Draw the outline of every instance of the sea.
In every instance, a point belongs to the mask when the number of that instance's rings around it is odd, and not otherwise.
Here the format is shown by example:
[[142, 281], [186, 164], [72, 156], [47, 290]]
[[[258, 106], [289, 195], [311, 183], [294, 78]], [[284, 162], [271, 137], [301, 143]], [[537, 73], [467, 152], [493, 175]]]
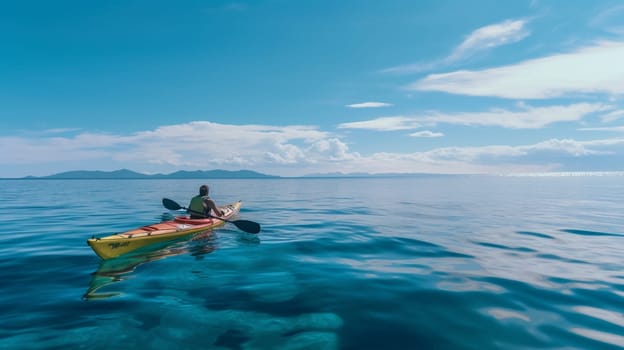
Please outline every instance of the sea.
[[[426, 175], [407, 177], [153, 180], [48, 180], [40, 179], [0, 180], [0, 349], [400, 349], [624, 349], [624, 176], [620, 174], [562, 174], [546, 176]], [[203, 183], [210, 185], [212, 197], [219, 205], [242, 200], [243, 206], [237, 219], [255, 221], [263, 227], [259, 234], [245, 233], [232, 224], [110, 260], [101, 260], [85, 242], [89, 237], [100, 237], [173, 218], [177, 214], [161, 206], [164, 197], [185, 205]]]

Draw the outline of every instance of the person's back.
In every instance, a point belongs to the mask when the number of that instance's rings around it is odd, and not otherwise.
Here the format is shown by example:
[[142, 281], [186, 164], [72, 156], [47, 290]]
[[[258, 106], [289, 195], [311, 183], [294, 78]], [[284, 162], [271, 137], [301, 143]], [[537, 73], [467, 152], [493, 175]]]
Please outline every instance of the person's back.
[[204, 205], [204, 198], [205, 197], [200, 194], [192, 198], [190, 202], [188, 207], [190, 215], [192, 219], [204, 218], [207, 216], [202, 216], [198, 213], [206, 214], [206, 209]]
[[215, 202], [208, 196], [209, 190], [208, 185], [201, 185], [199, 191], [199, 195], [195, 196], [191, 200], [188, 207], [191, 219], [197, 219], [206, 218], [211, 216], [211, 209], [217, 215], [223, 216], [223, 212], [217, 207]]

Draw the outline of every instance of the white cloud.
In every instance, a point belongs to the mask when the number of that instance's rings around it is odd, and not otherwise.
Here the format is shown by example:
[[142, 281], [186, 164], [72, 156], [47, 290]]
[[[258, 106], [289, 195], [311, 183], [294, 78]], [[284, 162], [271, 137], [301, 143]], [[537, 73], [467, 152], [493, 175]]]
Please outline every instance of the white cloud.
[[454, 51], [446, 60], [451, 62], [459, 60], [474, 53], [475, 52], [493, 48], [499, 46], [517, 42], [527, 37], [529, 34], [525, 27], [527, 20], [507, 20], [503, 22], [482, 27], [472, 32]]
[[460, 125], [496, 126], [505, 128], [520, 129], [531, 129], [542, 128], [554, 123], [578, 121], [589, 114], [605, 110], [611, 107], [602, 104], [580, 103], [564, 106], [555, 106], [537, 107], [523, 106], [518, 110], [494, 109], [484, 112], [468, 112], [452, 114], [435, 114], [417, 119], [419, 122], [429, 122], [437, 124], [442, 123]]
[[[552, 139], [529, 145], [512, 146], [504, 145], [493, 145], [477, 147], [443, 147], [422, 152], [401, 154], [395, 153], [377, 153], [358, 160], [359, 164], [365, 164], [367, 169], [374, 168], [375, 164], [392, 164], [393, 169], [398, 172], [430, 172], [453, 173], [495, 173], [538, 172], [553, 171], [565, 166], [565, 164], [559, 164], [549, 159], [556, 159], [560, 161], [567, 156], [571, 159], [601, 155], [616, 154], [616, 148], [612, 149], [608, 147], [624, 147], [624, 138], [611, 139], [587, 141], [578, 141], [570, 139]], [[381, 168], [378, 172], [384, 172]]]
[[526, 152], [541, 152], [546, 151], [557, 152], [571, 155], [576, 157], [581, 156], [600, 154], [605, 153], [597, 150], [593, 150], [589, 147], [597, 145], [597, 143], [576, 141], [571, 139], [551, 139], [549, 140], [543, 141], [533, 145], [519, 147], [517, 148], [523, 150]]
[[586, 131], [603, 131], [620, 132], [624, 132], [624, 126], [614, 126], [610, 127], [602, 127], [584, 128], [580, 128], [577, 130]]
[[[362, 156], [352, 161], [341, 162], [333, 165], [330, 172], [341, 172], [345, 173], [356, 172], [383, 173], [393, 172], [398, 173], [499, 173], [504, 169], [518, 171], [541, 171], [552, 170], [552, 167], [541, 164], [536, 165], [532, 164], [493, 164], [480, 163], [460, 158], [453, 150], [444, 151], [439, 149], [429, 151], [412, 153], [399, 153], [379, 152], [366, 156]], [[448, 153], [448, 157], [444, 158], [442, 153]], [[455, 151], [461, 150], [461, 148], [457, 148]], [[319, 172], [317, 167], [315, 172]]]
[[423, 91], [436, 91], [473, 96], [490, 96], [513, 99], [541, 99], [552, 98], [576, 94], [595, 93], [602, 93], [618, 95], [624, 93], [624, 64], [624, 42], [603, 41], [590, 46], [581, 48], [571, 53], [559, 54], [526, 61], [512, 65], [476, 71], [459, 71], [441, 74], [432, 74], [421, 80], [410, 85], [408, 89]]
[[43, 131], [44, 134], [57, 134], [75, 132], [80, 130], [77, 128], [54, 128], [52, 129], [48, 129]]
[[606, 123], [615, 121], [624, 117], [624, 110], [616, 110], [601, 116], [601, 120]]
[[296, 168], [321, 162], [338, 162], [352, 159], [359, 154], [350, 152], [346, 144], [329, 133], [312, 126], [229, 125], [202, 121], [184, 124], [163, 126], [155, 129], [127, 135], [84, 133], [62, 137], [0, 137], [0, 147], [12, 150], [0, 154], [0, 167], [9, 168], [16, 166], [65, 163], [80, 161], [86, 165], [89, 161], [101, 164], [99, 169], [128, 167], [139, 171], [143, 168], [157, 168], [161, 171], [185, 169], [210, 169], [215, 168], [264, 170], [272, 175], [274, 167]]
[[607, 110], [613, 107], [601, 104], [578, 103], [565, 106], [532, 107], [525, 104], [518, 104], [518, 110], [493, 109], [483, 112], [444, 113], [432, 112], [418, 116], [405, 116], [385, 117], [364, 121], [339, 124], [339, 128], [352, 128], [385, 131], [416, 129], [426, 125], [448, 124], [474, 126], [495, 126], [516, 129], [529, 129], [542, 128], [553, 123], [577, 121], [592, 113]]
[[387, 107], [392, 106], [392, 104], [381, 102], [362, 102], [364, 103], [359, 103], [346, 105], [346, 107], [353, 108], [374, 108]]
[[346, 129], [362, 129], [382, 131], [386, 131], [407, 130], [422, 127], [414, 118], [399, 116], [395, 117], [383, 117], [366, 121], [343, 123], [339, 124], [337, 128]]
[[440, 137], [444, 136], [444, 134], [439, 132], [433, 132], [429, 130], [423, 130], [425, 131], [420, 131], [408, 134], [410, 135], [408, 136], [416, 137], [431, 138]]
[[[370, 172], [377, 167], [377, 172], [383, 172], [390, 163], [395, 172], [429, 172], [452, 173], [493, 173], [546, 172], [569, 168], [569, 164], [561, 163], [567, 160], [574, 164], [578, 164], [578, 158], [602, 155], [616, 155], [624, 144], [624, 139], [613, 139], [586, 141], [577, 141], [569, 139], [550, 139], [536, 144], [515, 146], [501, 145], [493, 145], [477, 147], [443, 147], [422, 152], [401, 154], [395, 153], [377, 153], [357, 161]], [[580, 168], [576, 170], [589, 170]]]
[[[567, 162], [577, 167], [579, 157], [610, 157], [610, 164], [620, 164], [624, 146], [624, 138], [615, 138], [584, 141], [569, 139], [551, 139], [529, 145], [491, 145], [475, 147], [444, 147], [418, 152], [405, 152], [399, 153], [381, 152], [365, 155], [351, 151], [345, 141], [332, 134], [311, 126], [228, 125], [201, 121], [185, 124], [164, 126], [157, 129], [126, 135], [83, 133], [68, 137], [0, 137], [0, 147], [12, 150], [0, 154], [0, 167], [3, 171], [3, 176], [48, 175], [51, 171], [46, 173], [6, 174], [17, 169], [37, 169], [41, 173], [45, 169], [75, 170], [77, 165], [82, 169], [112, 170], [123, 168], [146, 172], [170, 172], [182, 169], [250, 169], [276, 175], [292, 176], [323, 172], [366, 172], [377, 173], [392, 172], [491, 173], [552, 171], [564, 168]], [[424, 131], [423, 135], [436, 133]], [[596, 169], [578, 168], [583, 171]], [[58, 164], [65, 164], [65, 169]]]
[[443, 65], [446, 60], [437, 60], [439, 61], [428, 62], [424, 62], [414, 63], [387, 68], [381, 70], [380, 73], [388, 73], [403, 74], [424, 72], [433, 70]]
[[607, 147], [624, 145], [624, 138], [607, 139], [586, 141], [579, 141], [571, 139], [551, 139], [528, 145], [512, 146], [501, 145], [497, 146], [469, 147], [452, 147], [442, 148], [427, 152], [437, 159], [449, 159], [469, 161], [475, 161], [485, 158], [492, 160], [494, 158], [515, 158], [524, 157], [528, 158], [539, 153], [547, 152], [576, 157], [604, 154], [609, 154], [613, 152], [602, 148]]
[[527, 37], [530, 33], [526, 28], [527, 20], [523, 19], [518, 19], [514, 20], [510, 19], [502, 22], [485, 26], [477, 29], [468, 35], [460, 45], [453, 50], [451, 54], [444, 58], [436, 61], [416, 63], [387, 68], [382, 70], [383, 73], [414, 73], [432, 70], [464, 59], [473, 55], [478, 52], [492, 49], [499, 46], [515, 43]]
[[[131, 137], [134, 142], [134, 151], [123, 155], [124, 161], [144, 159], [148, 154], [150, 162], [165, 162], [172, 165], [181, 166], [199, 165], [204, 167], [219, 166], [230, 164], [245, 164], [252, 166], [262, 163], [267, 159], [283, 164], [293, 164], [303, 162], [313, 162], [316, 157], [305, 152], [306, 148], [320, 141], [331, 138], [329, 133], [321, 131], [312, 126], [290, 126], [280, 127], [261, 125], [234, 125], [220, 124], [203, 121], [192, 122], [192, 123], [160, 127], [153, 131], [138, 133]], [[162, 158], [160, 154], [168, 154], [168, 158]]]

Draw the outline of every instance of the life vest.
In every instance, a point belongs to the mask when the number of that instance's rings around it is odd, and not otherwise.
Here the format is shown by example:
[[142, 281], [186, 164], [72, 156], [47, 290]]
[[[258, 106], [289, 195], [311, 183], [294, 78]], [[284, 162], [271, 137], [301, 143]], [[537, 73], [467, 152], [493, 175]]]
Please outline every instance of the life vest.
[[[209, 199], [209, 198], [210, 197], [206, 196], [197, 195], [191, 199], [190, 203], [188, 207], [190, 209], [189, 213], [196, 215], [199, 213], [206, 213], [206, 209], [203, 204], [204, 200]], [[192, 212], [197, 212], [195, 213]]]

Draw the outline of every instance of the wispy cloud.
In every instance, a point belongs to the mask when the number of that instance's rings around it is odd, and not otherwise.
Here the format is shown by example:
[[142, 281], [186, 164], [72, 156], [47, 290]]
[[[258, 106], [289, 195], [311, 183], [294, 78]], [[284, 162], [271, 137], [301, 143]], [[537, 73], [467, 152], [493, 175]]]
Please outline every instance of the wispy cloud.
[[593, 18], [589, 23], [592, 27], [601, 29], [608, 32], [618, 35], [624, 35], [624, 24], [621, 19], [624, 18], [624, 5], [620, 5], [609, 7], [601, 12]]
[[472, 126], [494, 126], [513, 129], [531, 129], [542, 128], [553, 123], [579, 121], [584, 117], [593, 113], [612, 109], [610, 105], [585, 103], [576, 103], [578, 104], [535, 107], [520, 103], [517, 110], [499, 109], [492, 109], [482, 112], [472, 112], [450, 113], [430, 112], [425, 115], [384, 117], [358, 122], [342, 123], [337, 127], [348, 129], [364, 129], [380, 131], [388, 131], [416, 129], [426, 125], [448, 124]]
[[67, 133], [76, 132], [80, 130], [79, 128], [54, 128], [52, 129], [48, 129], [43, 131], [44, 134], [56, 134]]
[[448, 124], [474, 126], [472, 125], [485, 126], [494, 126], [513, 129], [533, 129], [542, 128], [555, 123], [564, 122], [571, 122], [578, 121], [587, 116], [593, 113], [613, 108], [603, 104], [579, 103], [570, 105], [558, 106], [534, 107], [522, 104], [518, 110], [496, 109], [491, 109], [485, 112], [467, 112], [452, 114], [444, 114], [442, 113], [429, 115], [418, 119], [421, 122], [425, 122], [437, 124], [443, 123]]
[[543, 166], [542, 170], [551, 169], [554, 164], [551, 158], [540, 156], [544, 154], [552, 154], [554, 159], [561, 160], [562, 156], [568, 156], [574, 158], [596, 155], [603, 155], [616, 153], [608, 147], [624, 147], [624, 138], [611, 139], [584, 141], [578, 141], [571, 139], [551, 139], [533, 144], [516, 146], [502, 145], [494, 145], [475, 147], [444, 147], [416, 153], [394, 156], [402, 158], [416, 159], [423, 163], [436, 164], [464, 164], [464, 167], [471, 166], [475, 168], [486, 165], [489, 167], [498, 165], [500, 170], [504, 170], [509, 164], [530, 164], [534, 167]]
[[431, 71], [436, 69], [443, 65], [446, 60], [437, 60], [439, 61], [427, 62], [423, 62], [413, 63], [386, 68], [382, 69], [380, 73], [406, 74], [411, 73], [417, 73]]
[[624, 132], [624, 126], [614, 126], [610, 127], [598, 127], [584, 128], [580, 128], [577, 130], [584, 131], [599, 131], [618, 132]]
[[379, 102], [362, 102], [364, 103], [359, 103], [346, 105], [346, 107], [353, 108], [375, 108], [388, 107], [393, 105], [389, 103]]
[[624, 146], [624, 138], [609, 139], [586, 141], [579, 141], [571, 139], [550, 139], [533, 144], [516, 146], [502, 145], [492, 145], [476, 147], [443, 147], [421, 152], [403, 153], [378, 152], [367, 156], [359, 156], [352, 160], [336, 164], [334, 171], [350, 172], [363, 171], [374, 173], [381, 173], [390, 171], [407, 173], [420, 172], [447, 173], [488, 173], [492, 174], [557, 171], [562, 170], [578, 170], [587, 171], [587, 168], [574, 168], [574, 164], [579, 164], [578, 159], [582, 157], [609, 157], [606, 162], [623, 159], [620, 155]]
[[624, 117], [624, 110], [616, 110], [611, 112], [610, 112], [602, 116], [601, 115], [601, 120], [606, 123], [615, 121]]
[[590, 46], [584, 47], [570, 53], [553, 55], [526, 61], [512, 65], [476, 71], [459, 71], [442, 74], [433, 74], [409, 86], [408, 89], [423, 91], [436, 91], [473, 96], [491, 96], [512, 99], [544, 99], [576, 94], [599, 93], [618, 95], [624, 93], [624, 70], [621, 62], [624, 62], [624, 42], [603, 41]]
[[433, 138], [440, 137], [444, 136], [444, 134], [439, 132], [433, 132], [429, 130], [423, 130], [425, 131], [420, 131], [408, 134], [412, 137]]
[[392, 117], [383, 117], [365, 121], [342, 123], [338, 125], [338, 129], [361, 129], [383, 131], [389, 131], [406, 130], [420, 128], [421, 126], [415, 118], [399, 116]]
[[454, 51], [451, 55], [447, 57], [446, 62], [452, 62], [457, 61], [469, 56], [476, 52], [485, 50], [500, 46], [517, 42], [525, 38], [530, 34], [526, 27], [527, 21], [523, 19], [519, 20], [507, 20], [503, 22], [479, 28], [470, 34]]
[[472, 56], [476, 53], [492, 49], [499, 46], [510, 44], [520, 41], [530, 35], [529, 31], [526, 27], [528, 21], [524, 19], [511, 19], [502, 22], [485, 26], [475, 30], [467, 36], [461, 44], [454, 49], [450, 55], [442, 59], [436, 61], [407, 64], [381, 70], [385, 73], [412, 73], [428, 71], [457, 62]]

